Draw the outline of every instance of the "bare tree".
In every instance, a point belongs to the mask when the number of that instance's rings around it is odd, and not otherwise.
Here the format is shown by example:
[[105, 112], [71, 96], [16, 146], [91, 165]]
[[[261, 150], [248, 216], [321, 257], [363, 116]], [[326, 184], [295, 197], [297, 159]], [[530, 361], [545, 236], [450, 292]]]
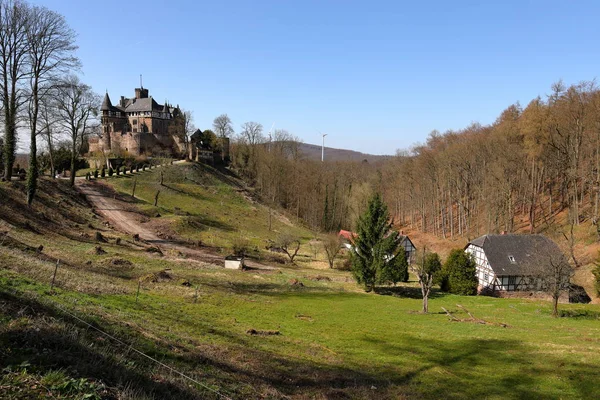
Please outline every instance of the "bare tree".
[[77, 159], [84, 144], [86, 136], [93, 128], [100, 104], [100, 96], [93, 92], [90, 86], [83, 84], [76, 75], [70, 75], [65, 78], [58, 87], [58, 95], [56, 101], [57, 109], [61, 118], [59, 122], [65, 131], [69, 132], [71, 140], [71, 168], [70, 185], [74, 186]]
[[553, 317], [558, 317], [558, 304], [561, 294], [568, 291], [570, 288], [570, 280], [574, 273], [573, 269], [564, 255], [554, 257], [549, 257], [547, 264], [541, 267], [539, 277], [543, 290], [550, 294], [552, 298], [553, 309], [552, 313]]
[[423, 305], [422, 312], [424, 313], [428, 313], [428, 300], [436, 274], [441, 270], [441, 263], [437, 253], [426, 253], [424, 248], [420, 262], [415, 263], [411, 267], [412, 272], [417, 276], [422, 292]]
[[262, 132], [263, 132], [263, 128], [262, 124], [255, 122], [249, 121], [251, 122], [246, 122], [241, 126], [242, 130], [240, 134], [243, 140], [250, 146], [254, 146], [260, 143], [262, 143], [263, 139]]
[[227, 114], [222, 114], [214, 119], [213, 123], [213, 127], [216, 134], [219, 138], [223, 138], [231, 136], [234, 132], [231, 120]]
[[43, 7], [35, 6], [29, 10], [28, 21], [26, 32], [30, 73], [29, 78], [30, 99], [29, 104], [30, 142], [30, 157], [27, 184], [27, 203], [31, 205], [36, 192], [38, 174], [37, 153], [38, 120], [40, 109], [40, 98], [47, 96], [52, 86], [49, 81], [59, 74], [63, 73], [79, 65], [79, 60], [72, 55], [77, 48], [75, 44], [75, 33], [67, 24], [63, 16]]
[[335, 234], [328, 234], [322, 242], [324, 250], [325, 250], [327, 258], [330, 268], [334, 268], [334, 261], [336, 257], [340, 252], [342, 247], [342, 242], [339, 236]]
[[26, 67], [28, 61], [27, 56], [29, 49], [27, 44], [28, 12], [29, 7], [25, 2], [18, 0], [0, 0], [0, 83], [2, 106], [4, 113], [4, 131], [5, 135], [4, 142], [4, 178], [10, 181], [12, 174], [12, 169], [15, 159], [17, 136], [17, 120], [19, 111], [24, 102], [23, 86], [29, 72]]
[[286, 254], [289, 258], [291, 263], [293, 264], [295, 258], [300, 248], [300, 242], [299, 238], [295, 235], [289, 232], [285, 232], [280, 234], [275, 242], [276, 246], [282, 249]]
[[43, 96], [40, 100], [40, 114], [39, 118], [40, 122], [41, 130], [40, 134], [44, 137], [49, 155], [50, 167], [50, 172], [53, 179], [56, 175], [55, 159], [55, 142], [57, 134], [57, 130], [55, 130], [58, 120], [55, 102], [56, 98], [56, 88], [54, 88], [52, 93], [48, 92], [46, 96]]

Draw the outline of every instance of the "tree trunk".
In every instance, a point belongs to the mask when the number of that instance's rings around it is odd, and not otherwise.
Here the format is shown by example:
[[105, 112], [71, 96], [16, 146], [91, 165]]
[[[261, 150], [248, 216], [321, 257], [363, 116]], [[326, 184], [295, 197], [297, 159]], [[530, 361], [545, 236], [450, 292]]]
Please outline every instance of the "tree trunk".
[[75, 136], [73, 140], [72, 149], [70, 171], [70, 187], [74, 187], [75, 183], [76, 165], [76, 157], [77, 159], [76, 150], [76, 143], [77, 141]]

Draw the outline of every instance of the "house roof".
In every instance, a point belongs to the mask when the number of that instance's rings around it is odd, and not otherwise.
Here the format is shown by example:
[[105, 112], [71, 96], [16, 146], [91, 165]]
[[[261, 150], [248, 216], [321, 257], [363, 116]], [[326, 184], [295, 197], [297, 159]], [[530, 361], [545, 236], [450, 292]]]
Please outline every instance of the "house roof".
[[416, 247], [407, 235], [402, 235], [401, 233], [398, 237], [398, 238], [401, 243], [405, 241], [406, 241], [410, 242], [411, 246], [416, 249]]
[[340, 230], [338, 234], [338, 236], [339, 236], [351, 242], [352, 242], [355, 240], [353, 239], [357, 237], [357, 234], [346, 230]]
[[531, 235], [507, 234], [502, 235], [492, 234], [488, 234], [477, 238], [468, 243], [483, 249], [491, 268], [497, 276], [516, 275], [525, 275], [533, 273], [537, 268], [547, 265], [552, 261], [558, 261], [563, 255], [556, 243], [544, 236], [539, 234]]

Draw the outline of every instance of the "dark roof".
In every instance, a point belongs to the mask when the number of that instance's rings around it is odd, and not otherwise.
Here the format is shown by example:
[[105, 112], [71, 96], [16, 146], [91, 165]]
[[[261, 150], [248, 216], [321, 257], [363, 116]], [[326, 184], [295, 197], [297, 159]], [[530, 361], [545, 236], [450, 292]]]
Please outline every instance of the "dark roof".
[[151, 97], [145, 98], [134, 99], [131, 103], [126, 106], [126, 112], [135, 112], [154, 111], [158, 111], [162, 112], [163, 108]]
[[197, 129], [190, 137], [190, 141], [193, 142], [197, 140], [201, 140], [203, 137], [202, 131], [199, 129]]
[[416, 249], [416, 247], [407, 235], [403, 235], [401, 233], [398, 237], [401, 243], [407, 240], [409, 243], [410, 241], [411, 246]]
[[556, 243], [542, 235], [537, 234], [533, 235], [506, 234], [502, 235], [488, 234], [477, 238], [468, 243], [482, 248], [484, 251], [490, 266], [497, 276], [514, 275], [526, 275], [531, 274], [537, 269], [552, 262], [557, 262], [563, 255]]
[[112, 108], [113, 107], [110, 99], [108, 93], [106, 93], [104, 97], [103, 103], [102, 103], [101, 107], [101, 111], [110, 111]]

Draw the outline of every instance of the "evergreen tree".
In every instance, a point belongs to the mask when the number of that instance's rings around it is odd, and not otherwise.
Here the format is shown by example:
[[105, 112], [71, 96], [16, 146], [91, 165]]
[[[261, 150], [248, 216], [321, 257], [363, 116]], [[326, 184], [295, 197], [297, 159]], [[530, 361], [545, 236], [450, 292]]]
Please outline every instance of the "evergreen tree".
[[443, 291], [455, 294], [464, 295], [473, 295], [477, 294], [477, 290], [478, 282], [476, 274], [476, 265], [472, 256], [461, 249], [453, 249], [450, 253], [446, 261], [443, 266], [440, 276], [440, 286]]
[[367, 211], [359, 217], [356, 230], [357, 234], [351, 255], [353, 275], [359, 284], [363, 284], [367, 291], [372, 291], [377, 283], [382, 283], [383, 279], [392, 281], [398, 278], [404, 278], [403, 272], [398, 272], [406, 261], [404, 254], [404, 250], [400, 244], [398, 233], [392, 230], [388, 210], [379, 194], [375, 194], [369, 202]]
[[395, 285], [399, 282], [404, 282], [408, 281], [408, 263], [405, 252], [404, 248], [400, 247], [394, 259], [384, 264], [381, 269], [377, 281], [379, 283], [390, 283]]

